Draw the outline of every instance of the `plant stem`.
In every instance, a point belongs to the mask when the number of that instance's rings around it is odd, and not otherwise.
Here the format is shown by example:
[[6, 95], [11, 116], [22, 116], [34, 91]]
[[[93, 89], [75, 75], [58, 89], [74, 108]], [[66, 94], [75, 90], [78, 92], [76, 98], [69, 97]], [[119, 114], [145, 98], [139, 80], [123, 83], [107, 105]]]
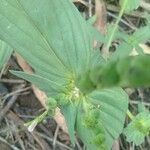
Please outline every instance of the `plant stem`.
[[31, 132], [34, 130], [38, 123], [42, 122], [46, 117], [48, 114], [49, 110], [45, 110], [47, 111], [43, 111], [45, 112], [43, 113], [39, 116], [37, 117], [33, 120], [29, 122], [24, 124], [24, 126], [28, 127], [28, 131]]
[[134, 116], [128, 109], [127, 113], [128, 117], [132, 120], [133, 120]]
[[128, 0], [124, 0], [123, 5], [122, 3], [122, 7], [119, 13], [119, 15], [116, 22], [112, 31], [109, 39], [106, 46], [106, 48], [108, 51], [110, 47], [113, 39], [116, 31], [118, 27], [118, 25], [124, 12], [128, 2]]

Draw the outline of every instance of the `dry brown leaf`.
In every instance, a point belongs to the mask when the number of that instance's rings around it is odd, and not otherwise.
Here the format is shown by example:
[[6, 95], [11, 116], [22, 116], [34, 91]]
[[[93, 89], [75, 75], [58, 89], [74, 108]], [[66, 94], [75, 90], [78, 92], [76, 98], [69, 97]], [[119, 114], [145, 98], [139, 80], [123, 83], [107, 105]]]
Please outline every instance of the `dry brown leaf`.
[[100, 32], [103, 34], [106, 34], [106, 28], [107, 18], [106, 20], [107, 16], [107, 13], [105, 4], [103, 0], [95, 0], [95, 10], [96, 20], [94, 24], [95, 28]]
[[112, 150], [120, 150], [119, 140], [115, 140], [113, 144]]
[[[95, 10], [96, 20], [94, 24], [94, 26], [100, 33], [105, 34], [106, 34], [107, 22], [107, 12], [105, 2], [102, 0], [95, 0]], [[94, 48], [100, 47], [101, 43], [100, 45], [97, 41], [94, 41]], [[106, 52], [107, 51], [103, 48], [102, 50], [102, 54], [105, 54]]]

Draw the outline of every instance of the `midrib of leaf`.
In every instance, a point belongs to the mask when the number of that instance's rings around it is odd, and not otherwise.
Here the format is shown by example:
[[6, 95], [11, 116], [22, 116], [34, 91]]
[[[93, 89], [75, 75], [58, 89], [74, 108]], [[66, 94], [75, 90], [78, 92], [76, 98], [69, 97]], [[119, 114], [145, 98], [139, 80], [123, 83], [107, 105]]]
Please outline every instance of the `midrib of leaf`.
[[[15, 26], [21, 31], [25, 34], [33, 41], [35, 39], [31, 38], [31, 36], [29, 35], [25, 32], [23, 31], [25, 30], [23, 30], [13, 22], [9, 20], [9, 18], [3, 14], [1, 14], [4, 18], [8, 18], [6, 19], [10, 22]], [[41, 45], [40, 46], [43, 50], [43, 47]], [[9, 35], [8, 34], [8, 36], [9, 36]], [[41, 59], [41, 58], [40, 57], [40, 59]]]
[[[30, 37], [32, 41], [35, 41], [35, 39], [31, 38], [29, 34], [27, 33], [14, 23], [15, 22], [10, 21], [8, 17], [3, 14], [0, 15], [4, 16], [6, 18], [8, 18], [6, 19], [18, 28], [21, 30], [19, 31], [21, 31], [27, 35], [29, 37]], [[43, 36], [39, 31], [33, 22], [31, 22], [32, 21], [30, 18], [29, 22], [30, 20], [30, 23], [32, 23], [32, 24], [35, 28], [33, 29], [37, 29], [36, 30], [39, 34], [42, 39], [43, 39]], [[6, 3], [10, 3], [8, 4], [10, 5], [16, 9], [18, 8], [15, 8], [12, 4], [7, 1], [9, 0], [4, 0], [8, 2]], [[24, 10], [24, 12], [25, 16], [29, 19], [29, 17], [25, 12]], [[19, 4], [17, 0], [16, 0], [19, 5], [20, 5], [20, 6], [21, 11], [23, 7]], [[39, 46], [43, 49], [43, 46], [41, 45]], [[47, 50], [45, 47], [44, 49]], [[47, 43], [46, 46], [48, 46]], [[48, 48], [49, 50], [49, 47], [47, 47]], [[50, 51], [46, 51], [48, 52]], [[45, 42], [44, 41], [44, 43], [45, 43]], [[39, 44], [39, 43], [38, 42], [38, 44]], [[50, 49], [50, 50], [51, 50], [52, 49]]]
[[54, 48], [51, 48], [50, 44], [46, 38], [44, 36], [40, 30], [35, 24], [31, 17], [29, 17], [28, 13], [26, 11], [19, 1], [17, 0], [16, 1], [20, 7], [21, 7], [25, 14], [28, 19], [34, 27], [35, 29], [39, 34], [43, 41], [46, 45], [49, 50], [52, 51], [55, 56], [58, 60], [63, 66], [67, 71], [69, 71], [67, 67], [65, 65], [57, 55], [53, 49]]
[[[46, 78], [39, 75], [26, 73], [19, 71], [10, 71], [15, 74], [15, 73], [19, 73], [17, 74], [22, 73], [29, 75], [41, 78], [41, 79], [46, 80], [46, 81], [56, 85], [60, 87], [61, 87], [63, 86], [54, 81]], [[65, 85], [64, 86], [65, 88]]]
[[[61, 74], [55, 74], [55, 73], [51, 72], [51, 74], [53, 74], [54, 76], [58, 76], [62, 78], [63, 77], [64, 79], [69, 79], [66, 77], [65, 76], [61, 76]], [[49, 74], [49, 72], [46, 72], [46, 70], [44, 70], [44, 73], [46, 73]], [[40, 58], [36, 60], [39, 60], [40, 59], [41, 60]], [[7, 36], [9, 36], [8, 34]], [[34, 55], [33, 53], [32, 55]], [[5, 16], [4, 16], [5, 17]], [[20, 30], [21, 30], [21, 29]], [[31, 56], [32, 57], [32, 56]], [[40, 62], [39, 62], [40, 63]], [[34, 67], [34, 66], [33, 66]], [[36, 68], [36, 67], [35, 67]], [[41, 72], [41, 71], [40, 71]], [[43, 71], [42, 72], [43, 72]]]
[[[18, 26], [14, 23], [12, 21], [11, 23], [14, 25], [24, 33], [29, 37], [32, 39], [30, 40], [35, 40], [33, 39], [25, 32]], [[11, 21], [6, 17], [8, 16], [3, 15], [5, 14], [0, 14], [4, 17], [7, 18], [8, 21], [10, 22]], [[63, 76], [62, 77], [59, 73], [59, 76], [67, 79], [67, 77]], [[41, 57], [37, 57], [40, 59], [37, 59], [38, 61], [42, 59]], [[33, 54], [31, 50], [31, 53], [34, 57], [34, 52]], [[40, 47], [43, 49], [43, 47], [41, 45]], [[46, 70], [43, 71], [47, 73], [49, 72], [46, 72]], [[7, 36], [9, 37], [8, 33]], [[6, 33], [5, 32], [5, 34], [6, 34]], [[10, 45], [11, 45], [11, 44], [10, 43]], [[31, 57], [32, 59], [32, 56]], [[36, 68], [36, 67], [35, 66], [35, 68]], [[49, 69], [49, 71], [50, 71], [50, 70]], [[58, 77], [58, 74], [57, 75]]]

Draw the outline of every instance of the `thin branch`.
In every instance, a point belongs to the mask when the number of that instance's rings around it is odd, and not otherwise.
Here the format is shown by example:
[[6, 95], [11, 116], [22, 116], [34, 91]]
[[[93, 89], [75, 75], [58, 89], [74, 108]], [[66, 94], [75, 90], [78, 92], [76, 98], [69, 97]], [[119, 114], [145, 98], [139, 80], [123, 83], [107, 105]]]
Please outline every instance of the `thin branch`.
[[143, 0], [141, 0], [140, 3], [140, 7], [141, 7], [147, 11], [149, 11], [150, 13], [150, 3], [146, 2]]
[[[53, 141], [53, 139], [41, 133], [37, 132], [34, 131], [35, 135], [36, 133], [37, 135], [42, 137], [52, 143]], [[56, 141], [56, 144], [66, 149], [67, 150], [74, 150], [68, 146], [67, 146], [64, 144], [58, 141]]]

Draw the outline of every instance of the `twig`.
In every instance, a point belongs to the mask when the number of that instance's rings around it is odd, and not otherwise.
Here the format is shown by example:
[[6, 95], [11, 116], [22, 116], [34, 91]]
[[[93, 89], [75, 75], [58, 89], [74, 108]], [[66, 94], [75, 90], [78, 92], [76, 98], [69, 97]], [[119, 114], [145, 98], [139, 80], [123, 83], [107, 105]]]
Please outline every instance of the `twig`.
[[[18, 130], [18, 132], [21, 131], [26, 131], [26, 127], [24, 125], [24, 121], [21, 119], [14, 113], [10, 111], [7, 115], [7, 118], [11, 119], [15, 122], [18, 127], [19, 125], [21, 129]], [[43, 139], [39, 138], [41, 137], [36, 135], [36, 133], [35, 135], [36, 129], [34, 133], [33, 131], [30, 135], [32, 135], [32, 136], [34, 139], [43, 150], [47, 150], [49, 148], [46, 149], [47, 146], [48, 148], [48, 144], [44, 141], [43, 140]], [[28, 132], [25, 133], [28, 134]]]
[[44, 125], [40, 124], [39, 123], [39, 127], [41, 131], [49, 137], [53, 138], [53, 134], [52, 131], [47, 129]]
[[[142, 18], [146, 18], [145, 14], [141, 12], [136, 11], [129, 13], [125, 12], [124, 14], [128, 15], [129, 16], [137, 17], [140, 18], [138, 17]], [[107, 9], [110, 11], [117, 12], [117, 13], [121, 10], [119, 8], [113, 5], [109, 5], [111, 4], [107, 5]]]
[[32, 150], [37, 150], [37, 148], [33, 145], [31, 143], [27, 143], [28, 145], [28, 147], [29, 145], [31, 149], [32, 147]]
[[112, 150], [120, 150], [119, 140], [115, 140], [113, 144], [113, 146]]
[[59, 127], [58, 124], [54, 135], [53, 146], [53, 150], [55, 150], [56, 146], [56, 143], [58, 135], [59, 129]]
[[18, 114], [18, 116], [24, 119], [33, 119], [37, 117], [35, 116], [31, 115], [33, 116], [29, 115], [24, 115]]
[[78, 150], [82, 150], [82, 149], [76, 137], [76, 144], [78, 148]]
[[13, 145], [12, 145], [5, 140], [4, 138], [0, 137], [0, 141], [6, 144], [13, 150], [20, 150], [20, 149]]
[[[138, 105], [139, 103], [139, 101], [132, 100], [129, 101], [131, 105], [132, 104]], [[150, 103], [146, 102], [142, 102], [143, 105], [148, 106], [150, 107]]]
[[0, 82], [5, 83], [17, 84], [21, 84], [25, 82], [24, 80], [20, 80], [10, 79], [0, 79]]
[[94, 24], [94, 25], [98, 31], [105, 35], [106, 34], [107, 22], [107, 14], [105, 2], [102, 0], [95, 0], [95, 10], [96, 20]]
[[35, 135], [33, 131], [31, 134], [33, 136], [35, 140], [41, 148], [43, 150], [45, 150], [45, 146], [43, 145], [46, 145], [42, 143], [44, 142], [45, 143], [45, 141], [44, 141], [38, 136], [36, 136], [36, 133]]
[[[3, 99], [4, 101], [10, 97], [16, 95], [18, 96], [21, 92], [24, 92], [31, 89], [31, 87], [27, 87], [25, 88], [17, 89], [17, 90], [10, 93], [4, 96]], [[23, 84], [22, 86], [24, 86]]]
[[[137, 29], [135, 26], [131, 25], [127, 22], [125, 20], [121, 19], [120, 22], [121, 22], [132, 29], [135, 30]], [[116, 19], [117, 19], [117, 16], [110, 12], [107, 12], [108, 15]]]
[[[19, 133], [18, 132], [15, 132], [15, 138], [19, 143], [20, 145], [22, 150], [26, 150], [26, 148], [25, 148], [23, 140], [21, 139]], [[12, 125], [15, 131], [16, 130], [17, 131], [17, 128], [15, 124], [13, 123], [15, 122], [11, 122]]]
[[150, 12], [150, 3], [148, 3], [143, 0], [141, 0], [140, 3], [140, 7], [141, 7], [146, 10]]
[[[41, 133], [34, 131], [34, 133], [42, 137], [52, 143], [53, 141], [53, 139], [48, 137], [48, 136], [45, 135]], [[58, 141], [56, 141], [56, 144], [66, 149], [67, 150], [73, 150], [73, 149]]]
[[89, 17], [92, 17], [92, 0], [89, 0]]
[[3, 118], [8, 111], [12, 106], [14, 104], [18, 97], [18, 95], [13, 95], [6, 106], [1, 110], [0, 115], [0, 122], [1, 122]]

